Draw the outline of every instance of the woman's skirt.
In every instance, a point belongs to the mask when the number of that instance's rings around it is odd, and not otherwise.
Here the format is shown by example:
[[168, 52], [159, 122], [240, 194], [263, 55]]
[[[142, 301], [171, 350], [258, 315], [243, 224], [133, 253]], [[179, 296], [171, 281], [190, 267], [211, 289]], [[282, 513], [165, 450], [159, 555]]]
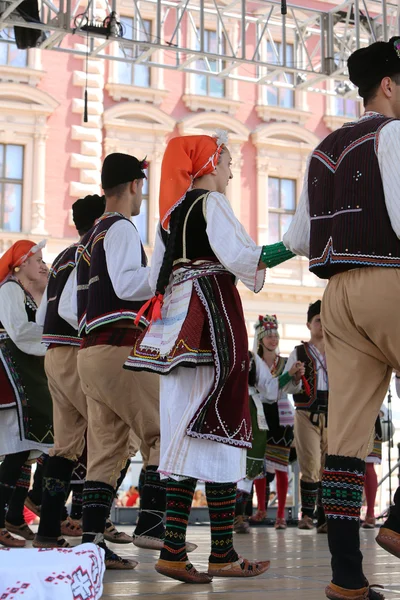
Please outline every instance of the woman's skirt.
[[200, 366], [195, 369], [189, 369], [185, 367], [178, 367], [166, 376], [160, 378], [160, 461], [159, 470], [162, 475], [178, 480], [189, 477], [203, 481], [220, 482], [236, 482], [245, 477], [246, 473], [246, 449], [207, 439], [187, 436], [187, 430], [190, 422], [212, 386], [215, 374], [213, 366]]
[[2, 385], [0, 407], [0, 456], [28, 450], [37, 450], [45, 453], [53, 444], [53, 417], [52, 402], [44, 369], [44, 357], [29, 355], [19, 350], [9, 337], [0, 340], [0, 365]]
[[294, 440], [294, 430], [293, 426], [281, 426], [279, 420], [278, 403], [270, 404], [264, 403], [264, 413], [268, 424], [267, 439], [265, 453], [266, 466], [268, 471], [276, 470], [288, 472], [291, 448]]

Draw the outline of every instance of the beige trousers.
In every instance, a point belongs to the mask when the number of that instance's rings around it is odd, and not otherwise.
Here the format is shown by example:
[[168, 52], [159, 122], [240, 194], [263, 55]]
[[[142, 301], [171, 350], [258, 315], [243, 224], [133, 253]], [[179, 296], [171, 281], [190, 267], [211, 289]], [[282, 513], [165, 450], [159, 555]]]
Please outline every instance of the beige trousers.
[[54, 442], [54, 447], [49, 451], [50, 456], [60, 456], [75, 461], [81, 456], [85, 443], [85, 433], [87, 426], [87, 407], [86, 398], [82, 390], [77, 368], [78, 347], [65, 345], [47, 350], [45, 357], [45, 369], [53, 402]]
[[392, 369], [400, 370], [400, 327], [399, 310], [400, 288], [400, 269], [375, 267], [352, 270], [336, 275], [330, 280], [324, 294], [321, 313], [330, 385], [328, 413], [328, 454], [355, 457], [365, 460], [369, 452], [369, 443], [374, 431], [375, 422], [389, 385]]
[[308, 411], [296, 409], [295, 414], [294, 434], [295, 440], [295, 444], [302, 480], [309, 483], [316, 483], [321, 481], [327, 452], [327, 429], [325, 425], [326, 420], [325, 415], [319, 415], [318, 420], [318, 424], [314, 425], [310, 420], [311, 413]]
[[134, 372], [122, 369], [131, 349], [127, 346], [119, 347], [108, 345], [99, 345], [80, 350], [78, 354], [78, 369], [88, 406], [88, 456], [87, 479], [106, 483], [114, 487], [120, 472], [130, 454], [130, 429], [139, 438], [144, 456], [148, 456], [148, 465], [159, 465], [160, 426], [159, 421], [159, 376], [145, 372]]

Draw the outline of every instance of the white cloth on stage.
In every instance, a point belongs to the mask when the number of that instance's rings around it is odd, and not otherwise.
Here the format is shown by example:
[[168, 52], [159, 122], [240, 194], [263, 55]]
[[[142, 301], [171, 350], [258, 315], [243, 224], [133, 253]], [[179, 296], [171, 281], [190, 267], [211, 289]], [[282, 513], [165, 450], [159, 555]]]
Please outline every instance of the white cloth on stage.
[[104, 551], [95, 544], [85, 544], [70, 548], [46, 549], [22, 549], [0, 548], [0, 597], [9, 600], [15, 599], [32, 600], [97, 600], [101, 598], [103, 591], [103, 578], [105, 569], [104, 560]]

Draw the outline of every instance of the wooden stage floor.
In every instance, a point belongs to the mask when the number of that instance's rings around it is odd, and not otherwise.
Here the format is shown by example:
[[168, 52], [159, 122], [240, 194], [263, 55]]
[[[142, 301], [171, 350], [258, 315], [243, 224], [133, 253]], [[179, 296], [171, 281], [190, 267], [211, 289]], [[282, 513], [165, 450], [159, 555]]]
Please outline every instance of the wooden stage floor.
[[[300, 531], [294, 528], [276, 532], [273, 528], [253, 528], [250, 535], [235, 535], [235, 546], [239, 553], [247, 558], [271, 559], [270, 571], [260, 577], [241, 579], [216, 579], [209, 585], [191, 585], [175, 582], [156, 573], [153, 566], [157, 558], [157, 552], [139, 550], [132, 546], [112, 546], [125, 557], [134, 557], [140, 563], [134, 571], [108, 571], [105, 575], [103, 600], [123, 600], [130, 598], [165, 600], [319, 600], [325, 599], [324, 588], [329, 581], [330, 573], [329, 564], [330, 558], [326, 535], [317, 535], [315, 531]], [[400, 600], [400, 561], [380, 548], [374, 541], [377, 530], [361, 530], [362, 548], [364, 555], [364, 571], [370, 582], [385, 585], [384, 595], [389, 600]], [[209, 528], [205, 526], [190, 526], [187, 539], [198, 544], [198, 549], [190, 555], [193, 564], [202, 571], [206, 569], [209, 550]], [[130, 533], [132, 528], [120, 528]]]

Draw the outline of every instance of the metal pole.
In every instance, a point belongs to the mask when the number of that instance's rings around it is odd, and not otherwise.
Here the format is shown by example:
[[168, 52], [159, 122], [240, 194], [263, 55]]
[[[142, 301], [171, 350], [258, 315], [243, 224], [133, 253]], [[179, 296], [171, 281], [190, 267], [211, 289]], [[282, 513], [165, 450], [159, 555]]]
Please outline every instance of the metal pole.
[[387, 7], [386, 0], [382, 0], [382, 11], [383, 31], [383, 39], [386, 43], [388, 40], [388, 30], [387, 11]]
[[[360, 15], [359, 4], [359, 0], [354, 0], [354, 21], [355, 27], [356, 45], [356, 49], [360, 49]], [[382, 1], [385, 2], [385, 0]]]

